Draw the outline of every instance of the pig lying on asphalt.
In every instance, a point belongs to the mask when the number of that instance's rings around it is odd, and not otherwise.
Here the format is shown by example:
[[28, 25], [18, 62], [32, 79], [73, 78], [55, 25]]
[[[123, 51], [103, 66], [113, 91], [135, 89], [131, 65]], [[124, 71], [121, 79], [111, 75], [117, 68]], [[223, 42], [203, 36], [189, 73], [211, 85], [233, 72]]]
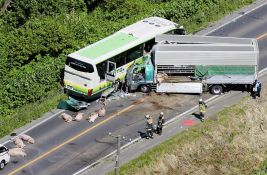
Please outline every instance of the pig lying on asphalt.
[[75, 117], [75, 119], [74, 120], [79, 122], [80, 121], [83, 119], [83, 113], [78, 113]]
[[106, 109], [104, 107], [100, 108], [100, 109], [95, 112], [97, 112], [99, 117], [104, 117], [106, 114]]
[[63, 113], [62, 112], [61, 116], [65, 122], [69, 122], [68, 123], [72, 121], [73, 120], [71, 116], [69, 114]]
[[93, 123], [99, 116], [97, 112], [94, 112], [89, 114], [89, 119], [88, 117], [89, 122]]
[[35, 141], [31, 136], [24, 134], [23, 134], [20, 136], [21, 140], [26, 141], [31, 144], [34, 144], [35, 142]]
[[8, 153], [10, 156], [19, 157], [20, 156], [25, 157], [27, 155], [24, 150], [25, 149], [19, 148], [12, 148], [10, 149], [9, 149]]
[[16, 137], [14, 141], [13, 141], [15, 144], [17, 148], [24, 148], [25, 146], [25, 145], [21, 139], [22, 138], [17, 137], [17, 139]]

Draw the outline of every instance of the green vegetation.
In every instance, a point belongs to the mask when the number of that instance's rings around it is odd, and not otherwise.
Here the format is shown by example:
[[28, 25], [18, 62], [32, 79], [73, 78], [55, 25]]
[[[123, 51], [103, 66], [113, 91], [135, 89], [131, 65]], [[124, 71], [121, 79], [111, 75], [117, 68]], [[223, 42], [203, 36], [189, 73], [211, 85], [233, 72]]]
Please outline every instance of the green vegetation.
[[[10, 6], [0, 12], [0, 77], [1, 81], [0, 88], [0, 115], [2, 124], [3, 122], [13, 118], [21, 108], [27, 104], [33, 104], [42, 100], [51, 91], [57, 91], [60, 87], [60, 77], [67, 54], [107, 36], [121, 28], [145, 17], [156, 15], [169, 19], [185, 26], [189, 32], [194, 32], [206, 26], [211, 22], [216, 20], [236, 9], [251, 3], [255, 0], [186, 0], [106, 0], [102, 1], [92, 0], [67, 0], [63, 1], [55, 0], [21, 0], [11, 2]], [[20, 126], [29, 121], [37, 116], [19, 116], [20, 120], [14, 119], [11, 125], [6, 128], [1, 128], [1, 136], [7, 134], [15, 128]], [[0, 8], [2, 5], [9, 0], [0, 0]]]
[[[263, 175], [267, 174], [267, 134], [267, 117], [266, 113], [267, 97], [266, 89], [261, 99], [255, 100], [245, 97], [239, 104], [226, 108], [211, 119], [209, 119], [199, 125], [194, 126], [189, 130], [178, 134], [172, 138], [151, 149], [135, 159], [124, 165], [120, 169], [120, 174], [136, 174], [140, 175], [153, 174], [204, 174], [208, 175], [219, 174], [240, 174], [247, 175], [252, 174], [259, 175]], [[110, 174], [115, 174], [111, 172]]]

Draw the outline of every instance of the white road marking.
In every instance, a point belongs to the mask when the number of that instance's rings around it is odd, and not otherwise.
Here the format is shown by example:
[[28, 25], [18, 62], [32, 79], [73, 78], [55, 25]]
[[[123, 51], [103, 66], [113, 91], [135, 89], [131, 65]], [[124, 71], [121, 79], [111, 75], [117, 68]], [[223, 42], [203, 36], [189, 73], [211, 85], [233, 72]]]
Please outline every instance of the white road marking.
[[[44, 123], [52, 118], [56, 116], [66, 110], [61, 110], [56, 113], [50, 116], [42, 121], [31, 127], [23, 131], [14, 138], [21, 136], [20, 135], [24, 134], [40, 125]], [[11, 141], [8, 140], [3, 143], [2, 144], [4, 145], [8, 143], [9, 142]]]
[[231, 23], [232, 22], [234, 22], [238, 19], [244, 16], [245, 15], [246, 15], [254, 11], [263, 6], [267, 4], [267, 1], [264, 1], [266, 2], [262, 2], [264, 3], [260, 5], [255, 7], [255, 8], [252, 9], [248, 11], [244, 12], [244, 14], [238, 15], [238, 16], [223, 24], [215, 28], [210, 31], [207, 31], [209, 32], [203, 34], [203, 35], [207, 35], [225, 26]]

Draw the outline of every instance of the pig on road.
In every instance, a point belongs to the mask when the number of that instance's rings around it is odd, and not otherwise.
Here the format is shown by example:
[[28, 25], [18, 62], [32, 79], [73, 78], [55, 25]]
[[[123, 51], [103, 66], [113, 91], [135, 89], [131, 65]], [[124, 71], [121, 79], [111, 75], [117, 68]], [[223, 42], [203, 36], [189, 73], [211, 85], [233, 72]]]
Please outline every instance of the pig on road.
[[75, 119], [74, 120], [79, 122], [80, 121], [83, 119], [83, 113], [78, 113], [75, 117]]
[[25, 157], [27, 155], [24, 150], [25, 149], [19, 148], [12, 148], [8, 150], [8, 154], [11, 156], [18, 157], [20, 156]]
[[71, 116], [69, 114], [63, 113], [62, 112], [61, 116], [65, 122], [69, 122], [68, 123], [72, 121], [73, 120]]
[[21, 140], [26, 141], [31, 144], [34, 144], [35, 142], [35, 141], [31, 136], [24, 134], [23, 134], [20, 136]]

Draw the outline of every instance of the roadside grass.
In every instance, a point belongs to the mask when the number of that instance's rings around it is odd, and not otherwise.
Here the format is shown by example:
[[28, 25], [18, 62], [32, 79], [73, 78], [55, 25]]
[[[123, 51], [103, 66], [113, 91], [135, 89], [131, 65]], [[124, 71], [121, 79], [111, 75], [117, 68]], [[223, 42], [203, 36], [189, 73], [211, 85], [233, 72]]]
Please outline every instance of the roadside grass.
[[192, 127], [189, 131], [185, 131], [164, 142], [143, 154], [139, 157], [124, 165], [120, 169], [120, 174], [134, 174], [138, 175], [157, 174], [162, 174], [166, 175], [171, 174], [209, 175], [218, 174], [240, 174], [244, 175], [251, 174], [260, 175], [267, 174], [267, 133], [267, 90], [265, 90], [260, 99], [254, 100], [248, 97], [244, 98], [236, 105], [226, 108], [211, 119], [206, 120], [204, 123]]
[[10, 133], [16, 128], [17, 128], [21, 127], [30, 122], [41, 117], [44, 113], [53, 109], [55, 109], [59, 102], [60, 101], [67, 98], [68, 97], [59, 90], [53, 90], [55, 91], [48, 92], [47, 95], [40, 100], [34, 103], [26, 105], [21, 108], [20, 108], [12, 115], [1, 118], [0, 123], [0, 137], [2, 137]]

